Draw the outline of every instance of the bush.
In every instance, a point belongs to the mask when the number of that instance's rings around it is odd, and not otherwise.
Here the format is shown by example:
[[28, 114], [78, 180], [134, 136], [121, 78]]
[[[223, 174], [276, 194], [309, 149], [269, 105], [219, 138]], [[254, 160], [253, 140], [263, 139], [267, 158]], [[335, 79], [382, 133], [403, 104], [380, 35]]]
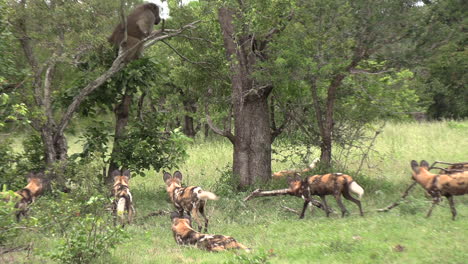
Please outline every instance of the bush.
[[[13, 239], [19, 235], [21, 231], [29, 227], [34, 226], [36, 222], [34, 218], [29, 218], [28, 221], [22, 221], [19, 223], [16, 221], [15, 214], [17, 210], [15, 207], [16, 199], [14, 199], [15, 195], [13, 191], [2, 191], [0, 198], [0, 245], [5, 245], [9, 242], [13, 241]], [[6, 197], [13, 197], [7, 201], [2, 199]]]
[[88, 200], [84, 201], [65, 193], [56, 192], [54, 197], [44, 197], [34, 206], [44, 227], [44, 232], [50, 233], [50, 235], [59, 238], [59, 243], [55, 248], [41, 254], [61, 263], [90, 263], [98, 257], [105, 255], [120, 242], [127, 238], [127, 233], [122, 229], [113, 225], [113, 219], [109, 210], [105, 210], [111, 202], [111, 200], [100, 195], [90, 196]]

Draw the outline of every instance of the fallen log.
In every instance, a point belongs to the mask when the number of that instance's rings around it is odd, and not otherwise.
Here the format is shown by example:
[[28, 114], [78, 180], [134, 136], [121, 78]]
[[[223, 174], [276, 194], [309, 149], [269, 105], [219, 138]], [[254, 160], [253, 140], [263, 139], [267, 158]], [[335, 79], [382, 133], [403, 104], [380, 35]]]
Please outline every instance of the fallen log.
[[248, 196], [242, 200], [245, 202], [255, 197], [272, 196], [285, 195], [289, 195], [289, 189], [283, 189], [268, 191], [263, 191], [259, 189], [256, 189]]
[[[256, 189], [249, 195], [243, 200], [245, 202], [255, 197], [275, 196], [284, 195], [289, 195], [297, 197], [296, 195], [290, 193], [289, 189], [283, 189], [267, 191], [263, 191], [260, 189]], [[311, 198], [309, 205], [312, 205], [317, 207], [325, 211], [325, 207], [322, 203], [315, 199]], [[333, 210], [329, 209], [332, 214]]]

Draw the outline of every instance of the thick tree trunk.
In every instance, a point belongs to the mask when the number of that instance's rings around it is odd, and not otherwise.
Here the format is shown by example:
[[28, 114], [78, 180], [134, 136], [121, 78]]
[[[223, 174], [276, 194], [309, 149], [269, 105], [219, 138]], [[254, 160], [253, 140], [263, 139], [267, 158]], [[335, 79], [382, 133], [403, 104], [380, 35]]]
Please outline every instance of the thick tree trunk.
[[111, 175], [114, 170], [119, 169], [119, 165], [115, 159], [116, 155], [121, 151], [120, 143], [123, 138], [124, 140], [125, 134], [125, 127], [127, 126], [129, 117], [130, 108], [132, 101], [133, 93], [127, 89], [123, 97], [121, 102], [116, 106], [115, 111], [115, 116], [116, 120], [114, 140], [113, 149], [111, 154], [111, 158], [109, 163], [109, 167], [106, 179], [105, 180], [106, 183], [111, 183], [113, 179]]
[[263, 98], [257, 98], [256, 100], [244, 102], [244, 104], [236, 106], [234, 112], [235, 135], [233, 168], [233, 172], [240, 177], [240, 183], [241, 187], [249, 186], [257, 181], [264, 182], [268, 181], [271, 177], [271, 139], [269, 119], [269, 114], [267, 100], [266, 96]]
[[257, 87], [253, 85], [254, 81], [251, 76], [256, 62], [255, 54], [251, 51], [252, 36], [244, 35], [245, 36], [236, 35], [234, 28], [233, 19], [234, 11], [226, 7], [219, 9], [218, 17], [223, 33], [223, 38], [227, 56], [230, 61], [232, 89], [232, 100], [234, 119], [234, 134], [232, 142], [234, 146], [233, 161], [233, 173], [240, 177], [240, 187], [244, 187], [252, 184], [258, 181], [265, 182], [271, 178], [271, 136], [269, 119], [268, 96], [271, 91], [271, 86], [261, 87]]

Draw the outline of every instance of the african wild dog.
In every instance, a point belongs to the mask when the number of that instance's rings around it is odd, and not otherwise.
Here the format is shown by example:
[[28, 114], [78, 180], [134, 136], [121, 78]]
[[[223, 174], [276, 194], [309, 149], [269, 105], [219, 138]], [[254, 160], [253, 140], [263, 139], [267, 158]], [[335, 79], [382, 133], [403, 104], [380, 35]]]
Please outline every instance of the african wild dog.
[[190, 215], [194, 217], [198, 225], [198, 229], [199, 233], [202, 229], [202, 224], [199, 216], [199, 212], [203, 217], [205, 221], [204, 224], [204, 231], [207, 232], [208, 224], [208, 219], [205, 215], [204, 211], [206, 202], [208, 200], [217, 200], [218, 198], [215, 194], [207, 191], [203, 191], [200, 187], [195, 186], [183, 187], [181, 186], [182, 176], [181, 172], [177, 171], [172, 176], [169, 172], [164, 172], [163, 179], [167, 186], [166, 189], [169, 196], [174, 205], [179, 213], [180, 217], [184, 216], [183, 215], [184, 211]]
[[[117, 170], [113, 170], [112, 174], [114, 182], [112, 190], [112, 195], [114, 196], [114, 200], [112, 208], [113, 210], [114, 216], [118, 217], [120, 223], [123, 227], [127, 223], [131, 224], [135, 210], [133, 205], [133, 201], [131, 193], [129, 187], [130, 171], [128, 170], [121, 171]], [[124, 215], [127, 214], [127, 217]]]
[[20, 221], [21, 217], [26, 216], [29, 209], [29, 205], [34, 202], [37, 197], [42, 194], [47, 186], [47, 182], [45, 178], [43, 173], [36, 173], [30, 172], [27, 177], [28, 182], [26, 186], [20, 190], [19, 190], [14, 193], [14, 197], [7, 196], [3, 197], [3, 200], [7, 201], [11, 200], [15, 202], [15, 207], [17, 210], [15, 214], [17, 221]]
[[429, 164], [424, 160], [418, 165], [417, 161], [413, 160], [411, 161], [412, 175], [413, 179], [421, 185], [431, 196], [433, 200], [433, 203], [428, 212], [426, 217], [430, 217], [434, 206], [440, 202], [440, 196], [446, 196], [449, 202], [452, 214], [452, 220], [454, 220], [457, 214], [454, 203], [453, 198], [454, 195], [463, 195], [468, 193], [468, 171], [459, 172], [457, 173], [435, 174], [429, 172]]
[[214, 235], [204, 234], [196, 231], [192, 228], [191, 223], [191, 217], [185, 213], [181, 218], [179, 212], [172, 212], [170, 218], [171, 216], [172, 228], [171, 226], [176, 243], [180, 245], [195, 245], [199, 248], [209, 251], [213, 251], [217, 252], [225, 250], [234, 249], [242, 249], [248, 252], [251, 250], [242, 244], [237, 242], [233, 237], [221, 235]]
[[288, 177], [289, 190], [290, 194], [303, 198], [305, 200], [302, 212], [301, 213], [300, 218], [304, 218], [305, 211], [308, 205], [311, 201], [311, 195], [318, 195], [322, 200], [327, 217], [328, 217], [331, 211], [328, 207], [325, 196], [330, 195], [334, 196], [342, 212], [342, 217], [348, 213], [341, 200], [341, 194], [345, 198], [355, 203], [359, 208], [361, 217], [363, 213], [360, 201], [351, 196], [350, 192], [357, 193], [360, 199], [364, 193], [364, 189], [354, 181], [351, 176], [340, 173], [328, 173], [330, 174], [308, 176], [303, 180], [297, 173], [295, 177]]

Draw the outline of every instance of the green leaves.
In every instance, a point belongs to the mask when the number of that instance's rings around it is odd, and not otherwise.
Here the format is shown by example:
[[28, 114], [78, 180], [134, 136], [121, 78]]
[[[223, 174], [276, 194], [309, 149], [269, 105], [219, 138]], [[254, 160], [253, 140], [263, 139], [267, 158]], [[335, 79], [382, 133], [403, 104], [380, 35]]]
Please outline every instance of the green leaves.
[[37, 209], [39, 209], [41, 222], [44, 228], [43, 232], [49, 232], [51, 235], [59, 238], [59, 243], [51, 250], [41, 254], [61, 263], [93, 263], [97, 257], [109, 254], [110, 249], [114, 248], [118, 244], [128, 238], [128, 234], [122, 229], [113, 225], [110, 213], [105, 208], [112, 202], [108, 199], [101, 195], [95, 195], [86, 200], [82, 200], [64, 193], [57, 193], [58, 197], [52, 198], [47, 197], [41, 198]]

